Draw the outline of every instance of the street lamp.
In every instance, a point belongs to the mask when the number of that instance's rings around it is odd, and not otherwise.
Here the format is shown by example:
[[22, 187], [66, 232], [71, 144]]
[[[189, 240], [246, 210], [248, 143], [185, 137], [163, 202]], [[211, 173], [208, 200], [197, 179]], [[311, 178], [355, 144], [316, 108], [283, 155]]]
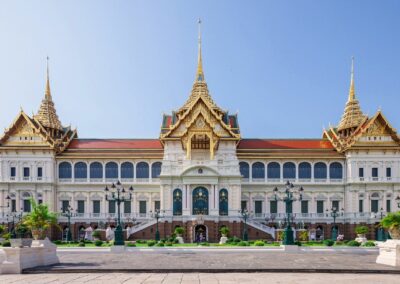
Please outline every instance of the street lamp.
[[131, 185], [129, 188], [129, 194], [127, 194], [124, 188], [120, 182], [119, 183], [119, 179], [115, 185], [113, 182], [110, 189], [106, 186], [104, 190], [105, 192], [105, 197], [106, 201], [115, 201], [117, 204], [117, 215], [118, 213], [117, 226], [115, 232], [115, 236], [114, 245], [124, 245], [124, 241], [123, 232], [121, 224], [120, 211], [120, 204], [126, 201], [130, 201], [132, 200], [132, 196], [133, 188]]
[[243, 239], [244, 241], [248, 241], [248, 234], [247, 225], [247, 221], [250, 215], [250, 212], [246, 209], [241, 209], [243, 210], [239, 210], [239, 214], [240, 213], [242, 218], [244, 221], [243, 235]]
[[[377, 241], [383, 241], [384, 239], [384, 230], [382, 226], [379, 226], [377, 234]], [[382, 220], [384, 216], [383, 212], [383, 208], [381, 206], [380, 211], [380, 220]]]
[[22, 207], [20, 212], [13, 212], [9, 214], [6, 215], [7, 219], [7, 223], [10, 216], [12, 219], [12, 231], [10, 232], [10, 228], [9, 230], [9, 234], [10, 233], [12, 238], [16, 238], [17, 236], [15, 228], [15, 220], [19, 220], [18, 221], [17, 223], [21, 222], [23, 214], [23, 209]]
[[63, 209], [62, 215], [68, 218], [68, 227], [67, 238], [67, 242], [68, 242], [72, 241], [71, 224], [71, 217], [75, 216], [76, 215], [72, 212], [73, 210], [73, 209], [69, 204], [67, 207]]
[[396, 203], [397, 201], [398, 208], [400, 208], [400, 196], [398, 195], [395, 199]]
[[11, 199], [9, 195], [8, 194], [6, 198], [5, 198], [7, 201], [7, 205], [3, 206], [0, 206], [0, 208], [9, 208], [10, 206], [9, 202], [10, 202]]
[[[338, 211], [339, 210], [335, 207], [334, 207], [332, 208], [331, 209], [331, 217], [333, 217], [333, 226], [331, 234], [331, 239], [334, 241], [338, 240], [337, 239], [336, 219], [340, 214]], [[342, 207], [341, 211], [343, 212], [344, 210]], [[326, 211], [328, 212], [328, 208]]]
[[161, 213], [160, 209], [155, 209], [154, 214], [151, 210], [150, 212], [151, 216], [156, 219], [156, 226], [155, 239], [157, 242], [160, 241], [160, 236], [158, 224], [159, 223], [159, 219], [164, 217], [165, 210], [164, 212], [164, 209]]
[[295, 189], [294, 185], [288, 181], [285, 183], [284, 196], [280, 198], [278, 197], [279, 191], [279, 190], [276, 186], [274, 189], [275, 201], [281, 200], [281, 201], [285, 202], [286, 206], [286, 225], [284, 238], [283, 243], [285, 245], [292, 245], [294, 244], [294, 240], [293, 231], [291, 227], [291, 215], [292, 213], [288, 210], [293, 207], [292, 206], [293, 201], [297, 200], [294, 196], [295, 193], [299, 194], [299, 196], [298, 200], [301, 201], [302, 199], [302, 194], [304, 190], [302, 186], [301, 188]]

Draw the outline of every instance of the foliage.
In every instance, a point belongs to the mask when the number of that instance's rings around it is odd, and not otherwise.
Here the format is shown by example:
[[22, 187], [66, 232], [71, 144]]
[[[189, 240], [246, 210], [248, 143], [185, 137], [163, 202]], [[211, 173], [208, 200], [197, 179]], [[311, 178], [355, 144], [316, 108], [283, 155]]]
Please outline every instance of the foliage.
[[2, 246], [5, 247], [11, 247], [11, 244], [9, 240], [5, 240], [4, 242], [3, 240]]
[[241, 241], [235, 244], [238, 246], [249, 246], [250, 244], [246, 241]]
[[367, 247], [375, 247], [375, 245], [374, 241], [367, 241], [367, 242], [362, 245], [362, 246]]
[[5, 226], [4, 225], [0, 225], [0, 235], [4, 233], [5, 231]]
[[46, 230], [52, 225], [57, 226], [58, 228], [57, 221], [57, 215], [54, 213], [49, 211], [48, 206], [44, 204], [37, 204], [33, 198], [30, 198], [31, 208], [32, 206], [32, 211], [23, 217], [22, 224], [26, 226], [30, 230], [37, 230], [41, 232], [41, 234]]
[[151, 247], [155, 245], [156, 243], [156, 241], [154, 240], [148, 240], [147, 243], [148, 246]]
[[226, 236], [228, 235], [230, 231], [228, 227], [226, 226], [222, 226], [219, 231], [220, 231], [220, 233]]
[[323, 241], [323, 244], [326, 246], [333, 246], [335, 242], [334, 241], [330, 239], [327, 239]]
[[93, 239], [94, 238], [96, 238], [100, 239], [101, 237], [101, 232], [99, 230], [95, 230], [92, 234]]
[[164, 247], [164, 245], [165, 247], [164, 242], [159, 242], [155, 245], [158, 247]]
[[146, 244], [146, 240], [136, 240], [136, 243], [141, 244]]
[[367, 234], [369, 230], [367, 226], [356, 226], [355, 231], [358, 234]]
[[200, 246], [209, 246], [211, 245], [207, 242], [202, 242], [201, 241]]
[[278, 231], [277, 239], [278, 241], [282, 241], [284, 239], [285, 235], [285, 231]]
[[225, 243], [235, 245], [240, 242], [241, 242], [241, 239], [235, 236], [233, 237], [228, 238], [227, 242]]
[[99, 240], [95, 240], [97, 241], [94, 241], [95, 246], [98, 246], [99, 247], [103, 245], [103, 241]]
[[345, 242], [341, 241], [336, 241], [334, 245], [337, 246], [341, 246], [345, 245]]
[[125, 245], [128, 247], [136, 247], [136, 244], [132, 242], [129, 242]]
[[2, 235], [3, 238], [7, 240], [9, 240], [11, 238], [11, 234], [10, 233], [6, 233]]
[[174, 234], [180, 235], [184, 234], [185, 230], [184, 228], [179, 226], [180, 227], [176, 227], [174, 231], [176, 233]]
[[354, 247], [359, 247], [360, 245], [360, 243], [354, 240], [352, 240], [346, 243], [348, 244], [346, 245]]
[[399, 230], [400, 228], [400, 210], [399, 212], [393, 213], [389, 213], [381, 220], [380, 224], [381, 224], [383, 228], [391, 230]]
[[79, 242], [78, 246], [81, 247], [85, 247], [85, 243], [83, 242]]
[[295, 241], [294, 244], [298, 246], [302, 246], [302, 243], [299, 241]]
[[169, 242], [169, 241], [165, 243], [165, 246], [173, 246], [173, 242]]
[[257, 246], [264, 246], [265, 245], [264, 241], [260, 240], [258, 240], [254, 242], [254, 245]]
[[59, 240], [56, 240], [52, 242], [57, 245], [63, 244], [63, 241]]
[[299, 237], [300, 241], [308, 241], [309, 237], [308, 239], [308, 231], [304, 230], [306, 231], [302, 231], [299, 233]]

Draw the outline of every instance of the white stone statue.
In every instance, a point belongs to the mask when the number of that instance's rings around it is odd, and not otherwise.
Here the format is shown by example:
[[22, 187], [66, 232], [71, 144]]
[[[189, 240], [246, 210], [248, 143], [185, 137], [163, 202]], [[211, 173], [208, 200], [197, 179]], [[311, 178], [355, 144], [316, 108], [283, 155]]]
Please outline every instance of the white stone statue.
[[115, 234], [113, 230], [112, 230], [110, 226], [108, 226], [106, 230], [106, 238], [109, 242], [110, 241], [114, 240]]
[[93, 231], [92, 227], [90, 225], [89, 227], [85, 229], [85, 236], [84, 238], [89, 241], [92, 241], [93, 239], [92, 235]]

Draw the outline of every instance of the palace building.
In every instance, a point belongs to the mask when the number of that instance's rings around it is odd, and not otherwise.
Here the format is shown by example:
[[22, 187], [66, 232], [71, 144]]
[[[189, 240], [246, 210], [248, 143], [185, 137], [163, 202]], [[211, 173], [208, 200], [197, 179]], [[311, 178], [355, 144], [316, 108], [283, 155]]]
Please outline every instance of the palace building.
[[[103, 229], [109, 225], [115, 226], [117, 211], [116, 203], [105, 198], [104, 188], [119, 180], [125, 188], [133, 187], [132, 200], [121, 204], [121, 217], [125, 228], [129, 227], [130, 239], [153, 239], [157, 224], [153, 212], [160, 210], [159, 228], [162, 238], [172, 234], [176, 226], [183, 226], [186, 230], [184, 236], [185, 242], [194, 242], [200, 233], [207, 241], [217, 242], [220, 236], [219, 229], [223, 226], [230, 227], [230, 235], [241, 236], [244, 225], [241, 210], [246, 208], [250, 217], [246, 220], [250, 239], [276, 239], [278, 231], [283, 227], [286, 213], [290, 211], [294, 229], [298, 232], [307, 229], [310, 238], [321, 239], [329, 237], [334, 224], [330, 209], [336, 208], [339, 213], [335, 223], [340, 235], [344, 234], [346, 239], [355, 238], [354, 227], [358, 224], [365, 224], [371, 228], [369, 238], [374, 238], [375, 225], [385, 213], [398, 210], [396, 197], [400, 195], [400, 138], [380, 110], [371, 117], [363, 113], [356, 96], [353, 69], [351, 73], [350, 88], [343, 115], [337, 125], [324, 130], [319, 139], [247, 139], [241, 136], [237, 114], [232, 114], [217, 106], [209, 92], [202, 64], [201, 41], [199, 36], [198, 66], [190, 95], [184, 104], [171, 113], [163, 116], [159, 139], [80, 139], [76, 130], [63, 125], [58, 116], [51, 92], [48, 69], [44, 98], [36, 115], [29, 116], [22, 109], [0, 139], [0, 223], [10, 223], [12, 216], [21, 211], [30, 212], [30, 198], [48, 204], [53, 211], [61, 212], [70, 205], [73, 209], [72, 232], [75, 240], [87, 226]], [[294, 202], [290, 208], [285, 208], [285, 203], [275, 198], [274, 187], [282, 189], [287, 180], [304, 189], [302, 199]], [[61, 214], [59, 220], [62, 230], [67, 228], [67, 218]], [[54, 230], [52, 238], [60, 238], [62, 234]]]

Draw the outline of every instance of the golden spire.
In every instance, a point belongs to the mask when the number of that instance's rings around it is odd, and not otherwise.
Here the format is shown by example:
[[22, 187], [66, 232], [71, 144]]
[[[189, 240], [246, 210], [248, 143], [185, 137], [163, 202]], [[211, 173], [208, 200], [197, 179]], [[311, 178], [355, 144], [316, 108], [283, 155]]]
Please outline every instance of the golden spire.
[[338, 126], [338, 131], [343, 133], [345, 137], [351, 134], [351, 132], [361, 124], [365, 117], [360, 108], [359, 103], [355, 96], [354, 75], [354, 57], [352, 57], [351, 78], [349, 93], [348, 99], [345, 108], [343, 115], [340, 122]]
[[204, 76], [202, 62], [201, 42], [201, 20], [199, 17], [198, 24], [198, 63], [196, 75], [196, 81], [199, 82], [203, 82], [204, 80]]
[[37, 120], [46, 128], [54, 129], [57, 130], [61, 130], [63, 129], [58, 117], [56, 111], [52, 98], [50, 89], [49, 68], [49, 57], [47, 57], [47, 74], [45, 90], [45, 95], [44, 99], [43, 99], [38, 112], [34, 117]]

